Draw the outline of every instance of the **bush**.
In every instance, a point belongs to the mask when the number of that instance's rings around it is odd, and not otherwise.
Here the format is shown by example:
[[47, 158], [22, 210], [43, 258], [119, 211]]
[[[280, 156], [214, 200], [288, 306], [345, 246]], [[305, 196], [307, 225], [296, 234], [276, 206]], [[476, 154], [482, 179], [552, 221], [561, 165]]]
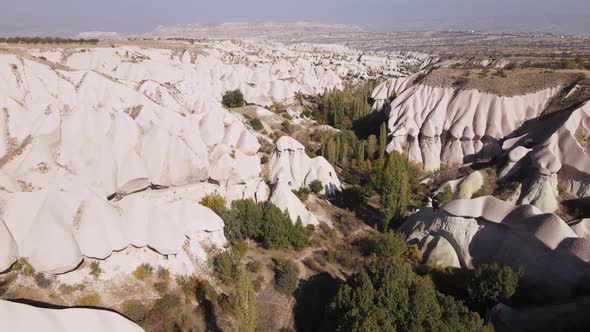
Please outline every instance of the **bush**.
[[296, 190], [291, 191], [298, 197], [300, 201], [304, 202], [308, 200], [309, 194], [312, 192], [306, 187], [302, 187], [297, 190]]
[[100, 267], [100, 263], [95, 261], [90, 263], [90, 270], [89, 275], [93, 276], [95, 279], [99, 278], [103, 271], [102, 270]]
[[243, 107], [245, 104], [243, 93], [238, 89], [239, 90], [228, 91], [223, 95], [222, 102], [223, 105], [229, 108], [232, 108]]
[[156, 301], [149, 314], [145, 319], [146, 325], [157, 331], [174, 331], [175, 323], [180, 311], [181, 302], [179, 296], [171, 294], [166, 294]]
[[135, 322], [139, 322], [143, 320], [147, 315], [149, 311], [147, 307], [139, 301], [135, 300], [127, 300], [122, 303], [121, 308], [122, 313], [127, 317]]
[[146, 263], [144, 263], [137, 267], [133, 272], [134, 277], [138, 279], [143, 280], [150, 276], [151, 276], [152, 272], [153, 272], [153, 268], [150, 264]]
[[167, 268], [159, 267], [157, 271], [157, 276], [159, 280], [166, 281], [166, 282], [169, 281], [170, 277], [170, 272]]
[[247, 252], [248, 250], [248, 245], [246, 241], [242, 239], [237, 239], [239, 240], [235, 240], [232, 244], [232, 250], [239, 259], [243, 258]]
[[226, 285], [230, 285], [235, 283], [238, 277], [239, 271], [239, 259], [231, 250], [227, 250], [214, 256], [212, 261], [213, 269], [215, 276]]
[[250, 122], [251, 127], [256, 131], [260, 131], [260, 130], [264, 129], [264, 127], [261, 121], [257, 118], [253, 118]]
[[227, 203], [225, 198], [219, 194], [215, 193], [211, 193], [203, 196], [199, 203], [215, 212], [217, 215], [222, 216], [225, 211], [227, 211]]
[[489, 308], [498, 303], [510, 299], [516, 291], [520, 280], [523, 274], [523, 270], [514, 271], [509, 267], [500, 265], [496, 263], [486, 264], [481, 265], [475, 269], [473, 274], [469, 279], [467, 288], [469, 300], [476, 309], [483, 311], [487, 308]]
[[9, 271], [20, 271], [26, 276], [33, 276], [35, 275], [35, 271], [34, 269], [28, 262], [25, 258], [21, 258], [10, 267]]
[[377, 235], [374, 239], [374, 246], [372, 252], [380, 259], [398, 259], [406, 252], [407, 248], [407, 244], [405, 238], [402, 234], [396, 232], [390, 231], [389, 232]]
[[297, 265], [293, 261], [285, 259], [275, 259], [275, 269], [274, 273], [275, 279], [274, 285], [276, 290], [281, 293], [285, 295], [290, 296], [293, 294], [297, 287], [299, 279], [299, 270]]
[[321, 181], [316, 179], [309, 183], [309, 187], [311, 191], [315, 194], [317, 194], [322, 191], [323, 187], [323, 185]]
[[94, 293], [78, 298], [76, 302], [76, 305], [81, 306], [97, 306], [100, 302], [100, 298], [99, 294], [95, 293]]

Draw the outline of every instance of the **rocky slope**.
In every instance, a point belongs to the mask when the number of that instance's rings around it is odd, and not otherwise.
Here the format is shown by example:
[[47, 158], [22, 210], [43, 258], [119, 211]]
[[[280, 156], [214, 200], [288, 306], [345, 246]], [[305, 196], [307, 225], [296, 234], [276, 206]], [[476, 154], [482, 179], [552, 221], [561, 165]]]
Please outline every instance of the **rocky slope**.
[[[290, 213], [294, 221], [300, 216], [304, 224], [316, 224], [317, 220], [290, 191], [315, 179], [322, 180], [329, 194], [340, 187], [335, 171], [323, 158], [308, 159], [300, 144], [286, 138], [280, 140], [271, 162], [271, 188], [262, 181], [258, 140], [242, 119], [220, 105], [221, 95], [227, 90], [242, 89], [248, 102], [264, 105], [293, 98], [296, 92], [316, 94], [327, 88], [341, 88], [345, 79], [374, 77], [405, 63], [403, 58], [373, 58], [370, 64], [358, 60], [358, 53], [349, 49], [337, 54], [328, 46], [297, 45], [289, 47], [271, 43], [217, 42], [205, 43], [171, 42], [130, 42], [121, 46], [71, 47], [44, 49], [13, 47], [0, 54], [0, 107], [3, 115], [0, 119], [0, 185], [2, 253], [0, 259], [0, 270], [6, 270], [18, 257], [27, 258], [36, 270], [57, 274], [73, 271], [86, 258], [104, 260], [116, 256], [115, 264], [106, 264], [108, 276], [124, 272], [146, 260], [169, 267], [175, 273], [190, 273], [207, 259], [207, 252], [225, 246], [222, 220], [209, 210], [195, 203], [206, 193], [219, 192], [230, 200], [244, 198], [269, 199]], [[156, 256], [143, 257], [129, 251], [131, 247], [152, 249]], [[64, 281], [78, 281], [82, 276], [75, 271], [59, 277]], [[169, 259], [165, 262], [157, 259], [157, 254]]]

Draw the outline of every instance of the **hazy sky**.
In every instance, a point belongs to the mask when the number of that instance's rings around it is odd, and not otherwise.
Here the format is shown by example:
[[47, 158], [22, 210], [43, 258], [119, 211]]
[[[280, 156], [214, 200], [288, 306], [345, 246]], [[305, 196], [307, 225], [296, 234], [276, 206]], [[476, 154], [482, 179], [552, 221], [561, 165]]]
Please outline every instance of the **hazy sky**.
[[[0, 33], [16, 34], [20, 33], [49, 35], [54, 34], [74, 34], [81, 31], [94, 31], [143, 32], [152, 30], [157, 24], [168, 25], [186, 23], [237, 21], [283, 21], [306, 20], [336, 23], [347, 23], [358, 24], [372, 29], [397, 30], [409, 22], [418, 28], [422, 25], [427, 29], [450, 22], [477, 21], [483, 18], [509, 22], [504, 24], [538, 23], [537, 18], [542, 18], [558, 25], [571, 23], [570, 17], [574, 15], [590, 15], [590, 0], [382, 0], [207, 0], [69, 0], [1, 0], [3, 4], [0, 13]], [[585, 20], [577, 24], [590, 33], [590, 22]]]

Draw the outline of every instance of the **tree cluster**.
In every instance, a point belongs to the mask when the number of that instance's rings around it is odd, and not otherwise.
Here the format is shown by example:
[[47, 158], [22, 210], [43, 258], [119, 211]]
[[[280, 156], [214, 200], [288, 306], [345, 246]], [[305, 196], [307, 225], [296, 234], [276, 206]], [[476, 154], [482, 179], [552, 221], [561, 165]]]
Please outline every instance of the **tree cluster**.
[[281, 210], [276, 206], [268, 201], [257, 203], [253, 200], [249, 199], [247, 200], [237, 200], [232, 203], [230, 209], [220, 213], [225, 225], [224, 230], [226, 238], [233, 242], [240, 239], [244, 239], [248, 238], [254, 240], [265, 248], [270, 249], [292, 248], [296, 250], [300, 250], [310, 245], [310, 235], [308, 229], [304, 227], [300, 219], [294, 224], [293, 224], [287, 212]]
[[100, 41], [97, 39], [73, 39], [69, 38], [49, 37], [10, 37], [4, 38], [0, 37], [0, 42], [4, 43], [15, 44], [75, 44], [96, 44]]

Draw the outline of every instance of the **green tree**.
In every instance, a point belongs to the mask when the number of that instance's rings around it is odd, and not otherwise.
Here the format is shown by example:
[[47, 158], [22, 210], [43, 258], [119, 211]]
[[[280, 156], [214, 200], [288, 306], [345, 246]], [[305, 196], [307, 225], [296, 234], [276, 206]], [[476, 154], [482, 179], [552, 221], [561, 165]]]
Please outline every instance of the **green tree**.
[[375, 159], [375, 155], [377, 147], [377, 139], [375, 135], [370, 135], [367, 140], [367, 149], [366, 147], [367, 157], [370, 161], [371, 160]]
[[229, 108], [233, 108], [242, 107], [245, 105], [245, 102], [243, 94], [238, 88], [237, 90], [227, 91], [224, 94], [222, 98], [222, 104], [227, 107]]
[[483, 264], [476, 268], [468, 282], [468, 294], [469, 300], [475, 308], [482, 311], [500, 302], [510, 299], [516, 291], [520, 280], [523, 274], [523, 270], [515, 271], [507, 266], [501, 266], [495, 262], [491, 264]]
[[274, 280], [275, 289], [284, 295], [291, 296], [297, 287], [299, 279], [299, 268], [293, 261], [285, 259], [277, 259], [275, 262], [275, 282]]
[[377, 264], [366, 271], [354, 274], [345, 284], [341, 285], [335, 297], [328, 307], [324, 329], [335, 331], [465, 331], [480, 331], [484, 330], [483, 322], [477, 314], [469, 311], [464, 305], [457, 301], [436, 291], [432, 283], [414, 274], [408, 264]]
[[364, 162], [365, 156], [365, 141], [360, 141], [358, 142], [357, 151], [357, 166], [359, 166]]
[[255, 294], [252, 281], [249, 276], [245, 271], [240, 271], [238, 275], [236, 286], [236, 299], [235, 305], [236, 317], [239, 324], [238, 331], [243, 332], [253, 332], [256, 328], [256, 317]]
[[344, 144], [342, 148], [341, 161], [343, 167], [347, 167], [348, 165], [348, 160], [349, 146], [348, 144]]
[[410, 197], [410, 190], [408, 168], [408, 163], [404, 156], [395, 151], [389, 154], [382, 170], [382, 182], [380, 190], [380, 205], [379, 209], [382, 215], [382, 230], [385, 231], [389, 228], [391, 219], [400, 219], [405, 217], [407, 207]]
[[385, 122], [381, 125], [380, 129], [379, 144], [379, 158], [384, 158], [386, 150], [387, 138], [387, 123]]
[[216, 277], [225, 284], [228, 285], [234, 284], [237, 280], [239, 275], [239, 258], [231, 250], [227, 250], [218, 254], [214, 256], [212, 261], [213, 271]]
[[336, 143], [333, 139], [329, 139], [327, 145], [327, 154], [326, 158], [330, 164], [334, 165], [335, 166], [336, 165], [337, 157]]

